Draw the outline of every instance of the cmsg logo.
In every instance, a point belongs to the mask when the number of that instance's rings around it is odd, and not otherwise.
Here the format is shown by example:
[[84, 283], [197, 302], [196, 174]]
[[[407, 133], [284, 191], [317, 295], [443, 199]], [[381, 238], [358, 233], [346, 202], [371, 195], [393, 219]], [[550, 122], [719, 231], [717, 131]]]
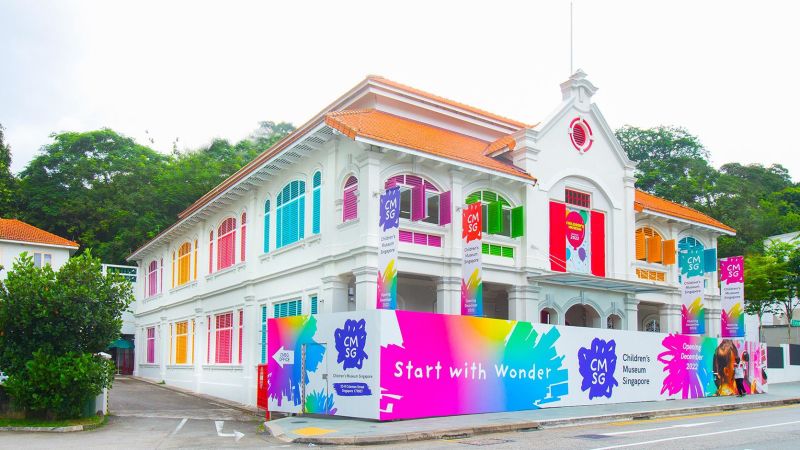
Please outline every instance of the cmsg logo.
[[342, 363], [344, 370], [351, 368], [361, 369], [363, 366], [363, 360], [369, 358], [365, 352], [365, 347], [367, 335], [366, 330], [366, 323], [365, 319], [355, 320], [349, 319], [345, 321], [343, 328], [337, 328], [334, 333], [335, 345], [337, 352], [337, 363]]
[[611, 398], [613, 389], [618, 383], [614, 377], [614, 373], [616, 366], [616, 344], [613, 339], [606, 342], [604, 339], [594, 338], [589, 348], [580, 348], [578, 352], [579, 372], [582, 377], [581, 391], [589, 391], [589, 399], [596, 397], [602, 397]]

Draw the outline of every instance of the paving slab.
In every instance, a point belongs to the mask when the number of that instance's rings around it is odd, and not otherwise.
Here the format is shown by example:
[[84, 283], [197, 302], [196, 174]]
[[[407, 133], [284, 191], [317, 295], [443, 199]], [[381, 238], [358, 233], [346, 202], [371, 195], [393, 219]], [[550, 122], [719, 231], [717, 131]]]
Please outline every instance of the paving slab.
[[286, 442], [322, 445], [360, 445], [467, 437], [480, 434], [595, 423], [642, 419], [733, 410], [759, 408], [800, 403], [800, 382], [769, 385], [769, 393], [737, 397], [711, 397], [695, 399], [658, 401], [549, 408], [534, 410], [454, 416], [385, 422], [325, 416], [291, 416], [265, 422], [267, 432]]

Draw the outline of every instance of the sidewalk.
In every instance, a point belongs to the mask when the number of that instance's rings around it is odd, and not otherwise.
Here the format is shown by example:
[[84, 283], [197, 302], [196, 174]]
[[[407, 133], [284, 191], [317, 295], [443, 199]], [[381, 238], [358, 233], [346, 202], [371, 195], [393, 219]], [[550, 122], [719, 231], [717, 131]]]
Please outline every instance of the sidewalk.
[[456, 416], [387, 422], [380, 422], [346, 418], [305, 416], [299, 417], [287, 417], [266, 422], [267, 430], [274, 436], [287, 442], [323, 445], [360, 445], [462, 437], [478, 434], [502, 432], [549, 427], [630, 420], [744, 409], [760, 408], [787, 404], [800, 403], [800, 382], [769, 385], [769, 394], [750, 395], [743, 398], [735, 397], [714, 397], [695, 399], [552, 408], [524, 411]]

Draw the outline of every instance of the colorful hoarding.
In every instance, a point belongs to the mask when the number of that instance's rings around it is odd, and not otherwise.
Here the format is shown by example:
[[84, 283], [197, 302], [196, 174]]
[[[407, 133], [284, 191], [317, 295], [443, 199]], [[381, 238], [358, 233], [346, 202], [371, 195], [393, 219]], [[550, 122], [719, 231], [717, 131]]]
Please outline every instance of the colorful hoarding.
[[744, 312], [744, 286], [743, 279], [744, 273], [743, 269], [744, 260], [743, 255], [720, 259], [720, 283], [721, 305], [722, 309], [721, 316], [721, 333], [722, 337], [745, 337]]
[[461, 315], [483, 316], [482, 285], [482, 202], [477, 202], [465, 206], [462, 210], [462, 246], [463, 250], [462, 269], [461, 305]]
[[397, 309], [397, 264], [398, 258], [400, 190], [399, 185], [386, 190], [380, 197], [379, 238], [379, 247], [378, 258], [379, 270], [377, 284], [377, 309]]
[[749, 393], [765, 392], [766, 351], [762, 344], [732, 339], [559, 326], [465, 316], [397, 311], [378, 310], [269, 320], [270, 388], [270, 411], [298, 412], [305, 403], [305, 411], [384, 420], [533, 409], [552, 407], [703, 397], [734, 394], [732, 362], [739, 356], [746, 364], [746, 388]]
[[705, 334], [705, 316], [704, 293], [705, 283], [703, 263], [703, 248], [698, 246], [681, 251], [679, 255], [679, 265], [681, 272], [681, 291], [682, 303], [681, 312], [682, 334]]

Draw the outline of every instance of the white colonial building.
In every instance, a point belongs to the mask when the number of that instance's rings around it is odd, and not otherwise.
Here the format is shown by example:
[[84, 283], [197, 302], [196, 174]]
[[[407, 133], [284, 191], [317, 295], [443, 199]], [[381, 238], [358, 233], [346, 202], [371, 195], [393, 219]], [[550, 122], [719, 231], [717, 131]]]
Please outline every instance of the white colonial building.
[[16, 219], [0, 219], [0, 265], [3, 269], [0, 273], [0, 280], [5, 279], [8, 271], [12, 269], [14, 263], [22, 253], [27, 253], [33, 260], [35, 267], [41, 267], [48, 264], [56, 271], [67, 262], [71, 255], [77, 251], [79, 247], [77, 243], [48, 232]]
[[[398, 308], [459, 315], [461, 296], [462, 227], [459, 215], [464, 203], [484, 202], [484, 314], [489, 317], [589, 327], [674, 332], [680, 329], [681, 306], [676, 250], [701, 245], [716, 268], [716, 238], [735, 230], [696, 211], [635, 190], [634, 163], [629, 160], [591, 97], [597, 90], [580, 71], [561, 85], [563, 101], [547, 119], [530, 126], [372, 75], [364, 80], [321, 112], [181, 213], [176, 223], [129, 256], [140, 266], [135, 304], [137, 375], [248, 404], [256, 404], [256, 366], [266, 361], [266, 318], [376, 308], [379, 194], [389, 186], [402, 186], [399, 260]], [[706, 290], [706, 334], [719, 335], [720, 305], [715, 270], [709, 265]]]

